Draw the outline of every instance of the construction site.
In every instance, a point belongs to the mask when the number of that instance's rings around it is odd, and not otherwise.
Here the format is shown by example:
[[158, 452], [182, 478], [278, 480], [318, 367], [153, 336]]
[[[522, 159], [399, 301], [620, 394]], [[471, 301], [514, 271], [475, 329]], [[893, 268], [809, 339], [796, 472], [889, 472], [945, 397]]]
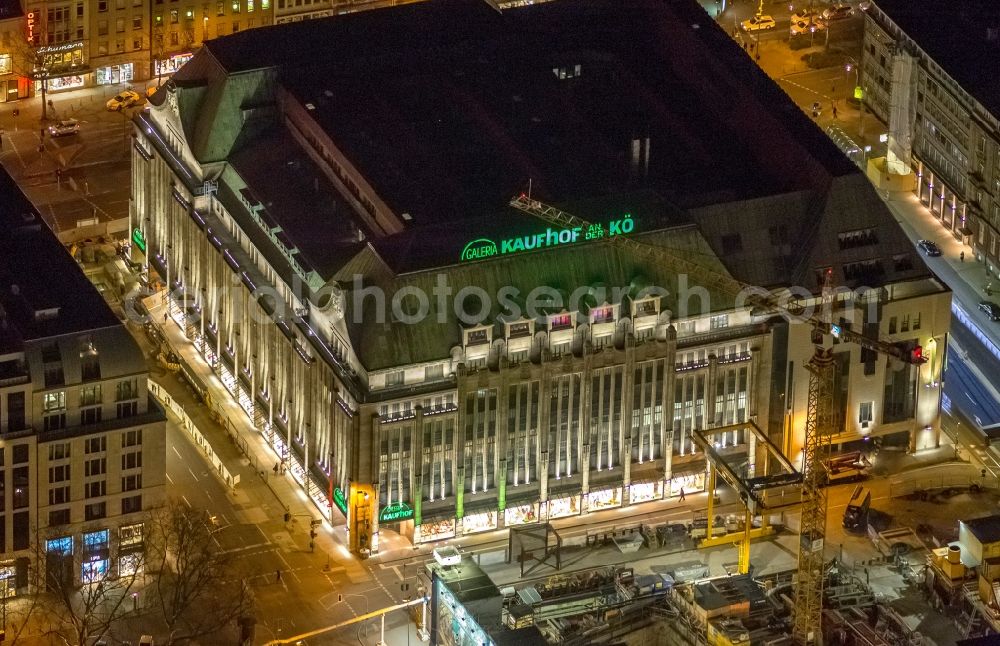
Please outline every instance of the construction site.
[[[768, 537], [755, 542], [749, 572], [738, 572], [738, 561], [730, 564], [732, 572], [715, 576], [699, 546], [707, 540], [705, 522], [691, 522], [668, 529], [651, 527], [615, 533], [586, 547], [604, 555], [593, 560], [611, 562], [615, 553], [634, 558], [619, 564], [562, 572], [555, 551], [571, 553], [553, 530], [511, 540], [513, 559], [529, 547], [537, 566], [511, 585], [496, 584], [470, 557], [429, 567], [434, 586], [431, 630], [435, 644], [532, 644], [663, 646], [753, 646], [803, 643], [795, 637], [796, 591], [801, 572], [792, 553], [783, 562], [763, 555], [759, 560], [773, 566], [755, 573], [756, 555], [769, 543], [788, 553], [799, 537], [787, 527], [772, 527]], [[821, 616], [808, 635], [809, 643], [860, 646], [950, 646], [962, 640], [1000, 633], [1000, 515], [966, 519], [946, 529], [942, 501], [961, 512], [997, 506], [998, 492], [980, 490], [969, 469], [967, 477], [952, 477], [944, 487], [940, 478], [927, 479], [924, 489], [879, 503], [894, 510], [890, 528], [879, 531], [868, 520], [885, 521], [889, 514], [873, 508], [867, 482], [854, 485], [842, 514], [829, 516], [843, 531], [843, 543], [826, 546], [822, 568]], [[714, 521], [716, 542], [745, 535], [745, 527], [720, 515]], [[760, 518], [750, 530], [760, 533]]]
[[[438, 644], [596, 644], [748, 646], [785, 644], [890, 645], [947, 645], [1000, 630], [1000, 516], [961, 521], [957, 530], [920, 523], [921, 537], [901, 513], [925, 503], [956, 518], [955, 496], [982, 496], [982, 486], [968, 465], [958, 463], [956, 475], [906, 487], [896, 482], [895, 494], [914, 500], [897, 505], [889, 482], [890, 514], [872, 508], [873, 495], [867, 483], [837, 484], [864, 479], [869, 462], [860, 452], [833, 455], [831, 438], [838, 423], [833, 408], [836, 366], [831, 346], [850, 342], [901, 365], [919, 366], [926, 361], [921, 349], [860, 334], [834, 323], [851, 303], [836, 301], [829, 271], [820, 302], [811, 316], [768, 295], [754, 296], [752, 306], [812, 325], [813, 358], [808, 365], [808, 406], [801, 462], [798, 469], [752, 420], [736, 429], [752, 438], [746, 451], [721, 452], [714, 436], [734, 431], [730, 426], [696, 430], [693, 437], [709, 462], [707, 513], [678, 528], [643, 528], [620, 535], [594, 536], [623, 554], [637, 555], [619, 565], [563, 572], [563, 539], [548, 525], [512, 532], [506, 560], [520, 563], [520, 580], [500, 589], [474, 561], [465, 558], [429, 565], [433, 586], [432, 635]], [[642, 546], [653, 549], [678, 541], [682, 549], [737, 549], [736, 563], [716, 577], [697, 561], [669, 568], [637, 556]], [[616, 239], [635, 254], [667, 261], [731, 293], [743, 286], [633, 240]], [[756, 570], [751, 544], [787, 541], [793, 535], [789, 567]], [[589, 222], [521, 195], [511, 205], [563, 227], [587, 227]], [[744, 513], [725, 516], [713, 509], [720, 488], [734, 493]], [[832, 512], [828, 498], [832, 489], [851, 489], [842, 514]], [[524, 581], [527, 563], [529, 573], [541, 566], [557, 570], [555, 575]], [[916, 510], [917, 518], [934, 516], [935, 509]], [[972, 501], [972, 509], [983, 509], [979, 501]]]

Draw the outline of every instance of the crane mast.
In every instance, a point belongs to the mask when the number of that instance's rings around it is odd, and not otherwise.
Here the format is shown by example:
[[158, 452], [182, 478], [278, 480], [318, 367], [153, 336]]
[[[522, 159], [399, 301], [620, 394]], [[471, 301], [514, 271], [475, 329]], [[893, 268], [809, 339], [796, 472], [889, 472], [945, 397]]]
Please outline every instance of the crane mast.
[[[796, 643], [803, 644], [820, 641], [825, 567], [824, 553], [827, 511], [827, 495], [825, 485], [826, 464], [829, 456], [834, 423], [832, 399], [835, 363], [832, 350], [817, 344], [813, 357], [806, 366], [809, 372], [808, 401], [803, 453], [800, 516], [800, 541], [798, 561], [798, 573], [794, 593], [793, 637]], [[814, 335], [814, 340], [822, 341], [822, 335]]]

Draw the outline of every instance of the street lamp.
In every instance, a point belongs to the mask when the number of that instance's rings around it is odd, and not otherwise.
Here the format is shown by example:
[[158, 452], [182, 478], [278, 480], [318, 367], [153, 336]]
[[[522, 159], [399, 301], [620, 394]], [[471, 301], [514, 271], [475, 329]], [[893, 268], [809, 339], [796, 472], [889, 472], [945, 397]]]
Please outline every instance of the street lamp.
[[[860, 118], [859, 133], [863, 145], [864, 131], [864, 105], [866, 90], [860, 86], [860, 65], [853, 57], [848, 57], [848, 62], [845, 66], [845, 72], [849, 75], [853, 70], [855, 74], [855, 84], [853, 94], [859, 101]], [[857, 90], [861, 88], [861, 96], [857, 98]]]

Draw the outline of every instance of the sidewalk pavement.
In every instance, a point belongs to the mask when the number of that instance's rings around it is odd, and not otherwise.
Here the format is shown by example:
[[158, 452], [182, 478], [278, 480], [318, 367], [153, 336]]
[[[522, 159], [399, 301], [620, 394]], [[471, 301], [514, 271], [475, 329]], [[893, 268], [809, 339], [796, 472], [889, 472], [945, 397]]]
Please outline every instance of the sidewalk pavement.
[[[173, 321], [165, 325], [163, 317], [165, 310], [161, 295], [157, 294], [143, 301], [149, 310], [151, 320], [164, 336], [170, 348], [183, 359], [194, 377], [209, 391], [221, 417], [221, 424], [213, 415], [212, 411], [186, 390], [176, 394], [179, 401], [183, 401], [186, 410], [214, 449], [221, 454], [225, 449], [225, 463], [232, 471], [241, 473], [241, 481], [236, 487], [235, 504], [246, 503], [247, 489], [270, 490], [265, 496], [277, 501], [283, 514], [286, 510], [299, 525], [302, 542], [308, 543], [308, 521], [321, 520], [326, 531], [320, 531], [315, 540], [317, 553], [326, 553], [332, 561], [345, 568], [352, 581], [359, 582], [370, 578], [370, 573], [346, 549], [345, 519], [334, 511], [334, 527], [319, 511], [293, 479], [289, 471], [279, 477], [272, 472], [272, 466], [278, 459], [267, 444], [264, 438], [253, 426], [243, 410], [232, 398], [219, 379]], [[238, 452], [239, 446], [246, 447], [245, 455]]]

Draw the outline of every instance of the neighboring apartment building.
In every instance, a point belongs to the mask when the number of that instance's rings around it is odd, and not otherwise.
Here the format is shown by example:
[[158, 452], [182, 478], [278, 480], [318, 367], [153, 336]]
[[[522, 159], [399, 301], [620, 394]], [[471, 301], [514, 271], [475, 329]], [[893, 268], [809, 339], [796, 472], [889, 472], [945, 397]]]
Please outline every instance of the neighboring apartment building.
[[[804, 302], [815, 302], [828, 271], [837, 283], [859, 291], [852, 313], [877, 300], [876, 311], [852, 323], [907, 347], [921, 343], [930, 362], [914, 368], [843, 343], [837, 346], [834, 444], [863, 446], [873, 436], [916, 450], [938, 443], [940, 378], [950, 321], [950, 293], [928, 270], [871, 185], [694, 2], [560, 0], [498, 13], [480, 0], [444, 0], [279, 26], [211, 41], [136, 115], [131, 219], [151, 267], [173, 288], [170, 316], [199, 350], [308, 496], [337, 523], [346, 514], [352, 549], [377, 549], [380, 528], [427, 541], [603, 509], [660, 501], [703, 487], [707, 460], [693, 432], [726, 425], [718, 447], [757, 467], [753, 425], [797, 462], [806, 418], [810, 328], [737, 304], [732, 294], [705, 291], [706, 300], [683, 295], [703, 282], [609, 243], [608, 236], [626, 234], [740, 281], [778, 291], [800, 285]], [[507, 204], [523, 190], [597, 223], [585, 231], [558, 231]], [[551, 304], [528, 317], [525, 307], [540, 287], [565, 299], [582, 287], [608, 291], [581, 303]], [[491, 299], [474, 317], [459, 317], [452, 298], [474, 286]]]
[[973, 246], [978, 260], [995, 276], [1000, 264], [1000, 76], [986, 71], [1000, 68], [1000, 5], [990, 0], [933, 0], [917, 3], [908, 0], [875, 0], [866, 12], [861, 81], [870, 109], [890, 126], [890, 148], [916, 173], [916, 194], [953, 236]]
[[26, 70], [21, 69], [23, 61], [25, 20], [25, 16], [19, 0], [0, 0], [0, 103], [16, 100], [30, 95], [30, 83], [24, 75]]
[[24, 9], [17, 0], [3, 0], [0, 7], [0, 102], [34, 96], [41, 81], [30, 77], [38, 69], [46, 70], [48, 91], [53, 92], [97, 85], [139, 84], [150, 80], [160, 83], [183, 65], [206, 40], [280, 22], [287, 22], [403, 4], [416, 0], [379, 0], [362, 2], [329, 0], [220, 0], [196, 2], [181, 0], [25, 0]]
[[144, 512], [163, 503], [165, 492], [165, 415], [147, 392], [144, 355], [6, 172], [0, 172], [0, 381], [0, 595], [12, 596], [37, 584], [45, 568], [59, 561], [61, 571], [79, 581], [95, 581], [112, 574], [133, 572], [142, 566]]

